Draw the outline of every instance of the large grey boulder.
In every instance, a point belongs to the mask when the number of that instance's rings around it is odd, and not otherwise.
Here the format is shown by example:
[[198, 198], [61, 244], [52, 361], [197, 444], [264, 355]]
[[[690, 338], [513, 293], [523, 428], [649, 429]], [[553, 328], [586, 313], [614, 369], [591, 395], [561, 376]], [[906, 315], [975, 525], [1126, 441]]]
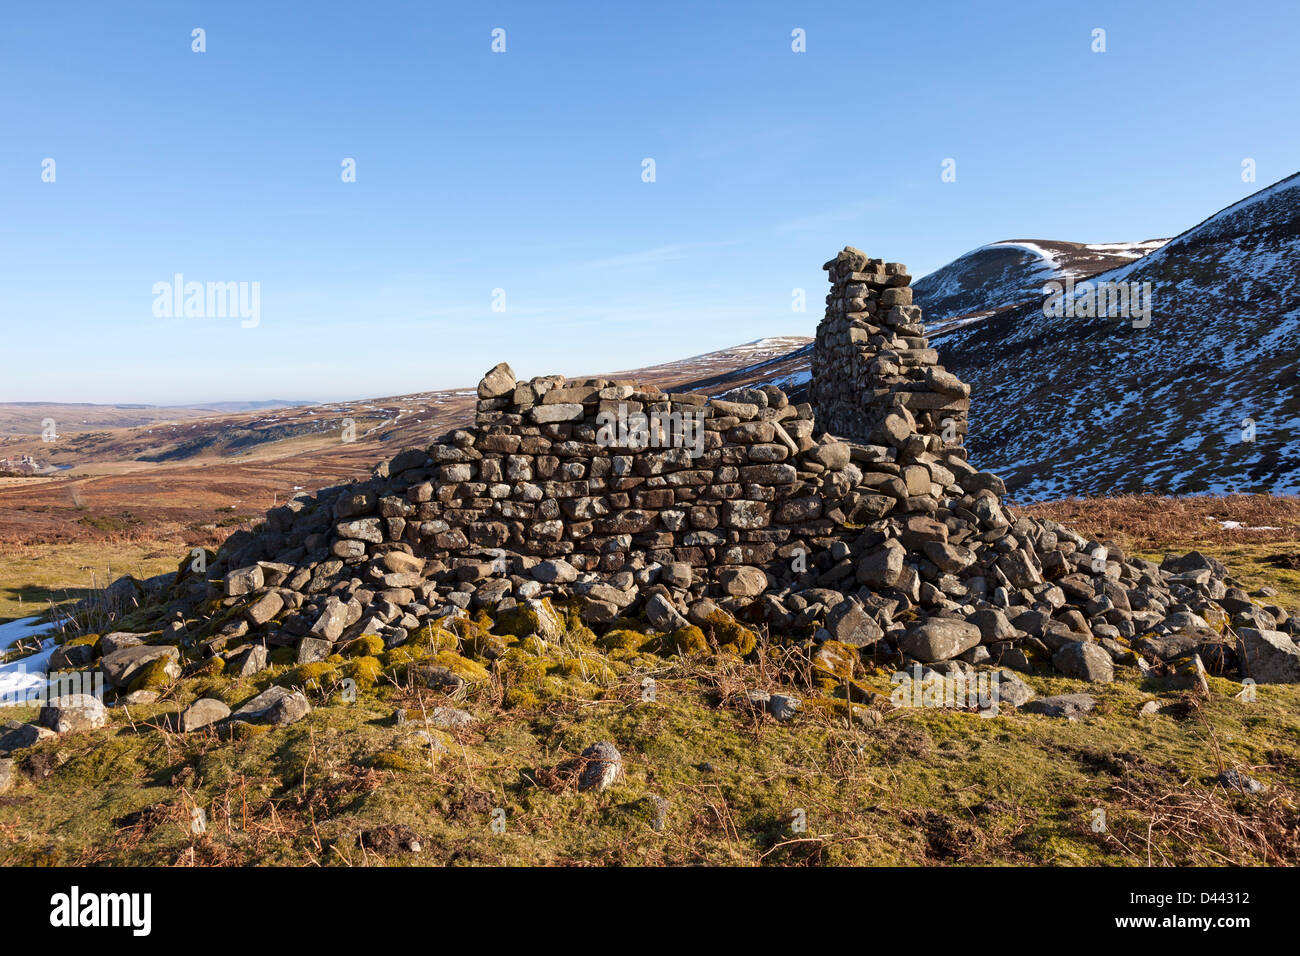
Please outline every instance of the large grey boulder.
[[1035, 691], [1012, 670], [1003, 668], [994, 672], [991, 679], [995, 688], [998, 700], [1017, 708], [1021, 708], [1036, 696]]
[[16, 721], [8, 721], [0, 727], [0, 754], [4, 754], [34, 746], [43, 740], [55, 736], [55, 732], [46, 727], [31, 723], [20, 723]]
[[509, 365], [503, 362], [495, 366], [485, 374], [478, 386], [477, 393], [480, 399], [492, 399], [499, 398], [513, 392], [516, 386], [516, 379], [515, 374]]
[[231, 713], [231, 720], [264, 721], [278, 725], [283, 725], [299, 721], [310, 712], [310, 705], [304, 695], [279, 686], [273, 686], [245, 703]]
[[933, 662], [947, 660], [956, 657], [980, 643], [982, 634], [978, 627], [966, 621], [942, 618], [932, 618], [925, 623], [907, 632], [900, 642], [900, 649], [909, 656], [923, 662]]
[[1238, 633], [1238, 653], [1242, 674], [1258, 683], [1291, 683], [1300, 682], [1300, 649], [1292, 639], [1284, 632], [1243, 628]]
[[658, 631], [672, 631], [688, 625], [687, 621], [662, 594], [654, 594], [647, 601], [645, 607], [646, 618]]
[[839, 603], [828, 614], [826, 620], [826, 628], [833, 639], [849, 645], [861, 647], [876, 644], [884, 635], [882, 628], [856, 601], [847, 600]]
[[52, 654], [49, 660], [49, 671], [62, 671], [79, 669], [89, 665], [94, 661], [95, 652], [92, 646], [85, 644], [59, 646]]
[[576, 580], [578, 576], [578, 572], [573, 566], [563, 559], [551, 559], [542, 561], [532, 569], [532, 576], [538, 581], [545, 583], [570, 583]]
[[760, 568], [748, 566], [736, 566], [723, 569], [718, 576], [719, 583], [726, 594], [739, 597], [754, 597], [763, 592], [767, 586], [767, 576]]
[[101, 660], [99, 666], [109, 684], [118, 689], [126, 689], [143, 668], [158, 658], [167, 658], [166, 673], [169, 679], [176, 680], [181, 676], [178, 647], [167, 645], [138, 645], [122, 648], [106, 655]]
[[229, 571], [224, 580], [225, 592], [228, 597], [243, 596], [264, 587], [264, 573], [262, 568], [257, 564]]
[[145, 642], [139, 635], [129, 632], [112, 632], [101, 637], [99, 643], [99, 652], [103, 657], [123, 648], [139, 646]]
[[856, 581], [878, 589], [892, 587], [898, 582], [903, 570], [904, 548], [896, 542], [891, 540], [885, 546], [863, 558], [856, 570]]
[[1081, 641], [1064, 644], [1053, 656], [1053, 665], [1065, 676], [1087, 681], [1104, 683], [1112, 681], [1114, 677], [1114, 666], [1110, 656], [1096, 643]]

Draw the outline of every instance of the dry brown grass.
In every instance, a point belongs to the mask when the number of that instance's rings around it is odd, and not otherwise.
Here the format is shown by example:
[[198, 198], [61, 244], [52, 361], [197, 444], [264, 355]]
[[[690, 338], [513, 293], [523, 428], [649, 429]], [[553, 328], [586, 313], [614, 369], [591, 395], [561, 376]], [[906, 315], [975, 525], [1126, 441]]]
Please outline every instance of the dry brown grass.
[[[1111, 540], [1128, 550], [1146, 550], [1178, 547], [1191, 548], [1201, 545], [1231, 546], [1247, 543], [1300, 542], [1300, 496], [1236, 495], [1224, 497], [1168, 497], [1152, 495], [1122, 495], [1087, 499], [1072, 498], [1023, 506], [1017, 509], [1025, 514], [1053, 519], [1083, 535], [1098, 540]], [[1245, 527], [1224, 529], [1219, 521], [1237, 521]]]

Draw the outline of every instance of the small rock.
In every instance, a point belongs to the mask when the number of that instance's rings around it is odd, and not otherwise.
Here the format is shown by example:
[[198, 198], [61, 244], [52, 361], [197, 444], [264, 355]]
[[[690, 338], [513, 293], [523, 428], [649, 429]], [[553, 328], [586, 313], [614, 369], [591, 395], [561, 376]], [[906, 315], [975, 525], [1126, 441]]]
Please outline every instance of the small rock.
[[1218, 777], [1216, 781], [1228, 789], [1247, 795], [1253, 795], [1265, 792], [1268, 788], [1260, 782], [1236, 769], [1225, 770]]
[[116, 701], [115, 706], [121, 705], [130, 706], [144, 706], [156, 703], [160, 696], [158, 691], [146, 689], [142, 689], [127, 694]]
[[180, 728], [182, 732], [188, 733], [225, 719], [231, 715], [231, 709], [223, 702], [213, 698], [202, 698], [189, 705], [180, 715]]
[[97, 729], [108, 724], [108, 713], [102, 702], [95, 696], [84, 694], [75, 694], [53, 699], [40, 709], [39, 720], [41, 725], [59, 734]]
[[1092, 711], [1096, 705], [1096, 699], [1087, 694], [1066, 694], [1032, 700], [1022, 708], [1025, 712], [1040, 714], [1047, 716], [1074, 719]]
[[779, 721], [788, 721], [793, 719], [799, 711], [802, 703], [800, 699], [792, 696], [781, 694], [774, 694], [767, 700], [767, 712]]
[[432, 709], [429, 714], [429, 722], [434, 726], [446, 729], [459, 729], [477, 722], [477, 718], [465, 710], [444, 706], [439, 706]]
[[581, 755], [583, 764], [578, 783], [578, 790], [583, 791], [593, 790], [600, 791], [612, 785], [622, 771], [621, 754], [611, 742], [600, 742], [585, 749]]
[[12, 787], [14, 780], [14, 764], [12, 759], [0, 759], [0, 795], [6, 792]]

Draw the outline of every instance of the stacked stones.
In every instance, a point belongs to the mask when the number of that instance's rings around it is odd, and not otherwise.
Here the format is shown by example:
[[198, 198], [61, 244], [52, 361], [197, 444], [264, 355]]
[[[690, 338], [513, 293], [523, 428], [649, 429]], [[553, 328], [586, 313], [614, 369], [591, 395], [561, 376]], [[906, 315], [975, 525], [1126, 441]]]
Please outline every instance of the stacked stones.
[[[733, 391], [723, 398], [663, 392], [651, 386], [597, 379], [568, 382], [556, 375], [518, 383], [507, 365], [499, 365], [483, 377], [476, 428], [453, 431], [431, 447], [401, 453], [366, 482], [325, 489], [272, 510], [261, 533], [236, 533], [223, 547], [211, 570], [224, 576], [223, 602], [246, 609], [213, 638], [215, 647], [259, 633], [270, 645], [296, 645], [305, 639], [336, 642], [358, 633], [380, 633], [398, 640], [427, 615], [506, 605], [542, 597], [585, 596], [583, 617], [596, 624], [643, 607], [655, 622], [680, 623], [718, 609], [749, 601], [792, 575], [787, 557], [830, 547], [851, 520], [864, 520], [875, 492], [855, 490], [862, 472], [851, 464], [848, 445], [828, 439], [814, 440], [810, 406], [790, 404], [782, 390], [771, 386]], [[640, 440], [614, 427], [602, 441], [602, 414], [617, 422], [645, 413], [652, 427]], [[680, 430], [682, 415], [698, 423], [698, 436]]]
[[[190, 636], [237, 668], [256, 666], [249, 645], [296, 646], [300, 661], [322, 660], [338, 642], [373, 633], [395, 647], [426, 619], [481, 608], [499, 612], [523, 603], [546, 621], [544, 598], [581, 598], [581, 616], [594, 627], [638, 614], [660, 631], [710, 620], [719, 609], [766, 625], [774, 639], [801, 641], [816, 659], [849, 646], [883, 659], [922, 662], [943, 673], [986, 665], [1028, 670], [1049, 666], [1074, 678], [1110, 680], [1115, 663], [1187, 673], [1237, 673], [1259, 680], [1300, 680], [1300, 620], [1233, 583], [1222, 565], [1195, 553], [1156, 565], [1085, 539], [1056, 523], [1016, 515], [1002, 503], [1002, 480], [967, 463], [965, 446], [945, 439], [943, 420], [956, 415], [965, 431], [966, 387], [935, 365], [908, 297], [906, 271], [847, 249], [828, 265], [836, 292], [817, 338], [813, 402], [851, 442], [816, 431], [812, 405], [794, 404], [775, 386], [741, 389], [713, 399], [616, 380], [543, 377], [520, 383], [507, 365], [497, 365], [480, 382], [476, 427], [452, 432], [429, 447], [402, 452], [364, 482], [324, 489], [270, 511], [264, 527], [231, 535], [203, 576], [184, 572], [171, 584], [168, 614], [203, 618]], [[642, 414], [668, 424], [639, 438], [609, 425]], [[674, 428], [672, 416], [697, 416], [704, 429], [696, 437]]]
[[826, 314], [817, 331], [813, 363], [812, 394], [816, 419], [825, 430], [860, 441], [877, 441], [889, 434], [885, 429], [887, 417], [897, 415], [923, 435], [939, 434], [950, 443], [958, 443], [967, 431], [970, 387], [938, 365], [938, 355], [925, 338], [920, 307], [912, 304], [911, 280], [904, 265], [871, 258], [848, 246], [824, 267], [831, 281]]

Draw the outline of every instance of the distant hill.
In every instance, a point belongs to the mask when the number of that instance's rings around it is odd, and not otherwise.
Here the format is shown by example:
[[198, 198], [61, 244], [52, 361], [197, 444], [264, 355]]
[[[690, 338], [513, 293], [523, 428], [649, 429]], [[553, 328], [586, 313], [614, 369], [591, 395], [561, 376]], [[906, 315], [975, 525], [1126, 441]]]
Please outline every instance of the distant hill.
[[923, 308], [927, 324], [934, 328], [974, 316], [978, 317], [1031, 300], [1041, 300], [1044, 283], [1050, 280], [1067, 278], [1082, 279], [1125, 265], [1163, 246], [1168, 239], [1156, 239], [1139, 242], [1091, 244], [1050, 240], [1007, 240], [979, 247], [913, 283], [915, 302]]

